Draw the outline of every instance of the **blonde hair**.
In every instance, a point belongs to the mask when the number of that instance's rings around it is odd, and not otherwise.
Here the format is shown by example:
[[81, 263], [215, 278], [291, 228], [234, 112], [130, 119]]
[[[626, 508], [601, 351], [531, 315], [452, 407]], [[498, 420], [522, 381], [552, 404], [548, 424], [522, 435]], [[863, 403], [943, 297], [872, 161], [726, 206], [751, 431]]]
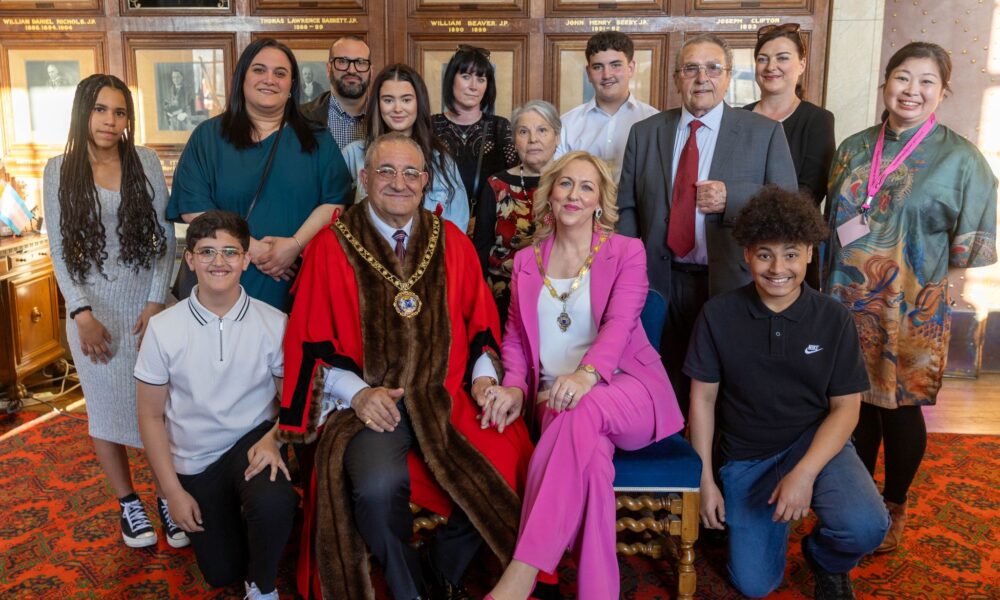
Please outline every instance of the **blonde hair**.
[[533, 205], [535, 231], [532, 241], [539, 242], [554, 234], [555, 226], [554, 222], [546, 223], [546, 219], [552, 214], [549, 197], [552, 187], [564, 168], [570, 163], [576, 160], [582, 160], [594, 166], [598, 173], [599, 206], [602, 211], [601, 217], [596, 220], [598, 227], [608, 233], [613, 233], [618, 219], [617, 195], [618, 187], [606, 162], [599, 158], [585, 151], [573, 151], [564, 155], [550, 165], [541, 176], [539, 185], [534, 194]]

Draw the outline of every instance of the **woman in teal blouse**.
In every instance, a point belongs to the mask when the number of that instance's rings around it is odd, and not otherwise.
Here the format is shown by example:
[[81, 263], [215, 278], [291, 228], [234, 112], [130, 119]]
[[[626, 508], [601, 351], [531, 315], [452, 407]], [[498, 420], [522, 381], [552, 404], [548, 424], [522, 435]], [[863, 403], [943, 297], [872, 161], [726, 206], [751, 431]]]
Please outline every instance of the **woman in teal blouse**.
[[947, 52], [935, 44], [914, 41], [898, 51], [886, 65], [883, 98], [887, 111], [885, 123], [865, 130], [845, 140], [838, 149], [831, 172], [828, 200], [831, 204], [831, 252], [827, 291], [842, 301], [854, 315], [871, 385], [865, 395], [854, 439], [859, 455], [873, 473], [880, 445], [885, 447], [885, 482], [883, 496], [894, 522], [878, 552], [893, 551], [901, 541], [906, 517], [907, 494], [925, 452], [926, 432], [921, 407], [934, 404], [942, 381], [950, 335], [951, 310], [947, 269], [986, 266], [996, 261], [996, 220], [997, 182], [986, 160], [975, 146], [937, 121], [934, 113], [948, 87], [952, 66]]
[[208, 209], [230, 210], [246, 218], [274, 143], [278, 144], [267, 180], [248, 219], [252, 237], [250, 247], [251, 265], [240, 280], [249, 295], [287, 312], [290, 308], [289, 290], [295, 271], [295, 262], [305, 245], [329, 222], [337, 205], [341, 208], [350, 203], [351, 180], [339, 150], [325, 130], [315, 128], [298, 112], [299, 72], [294, 55], [284, 44], [268, 38], [252, 42], [239, 58], [233, 77], [227, 110], [220, 116], [207, 120], [194, 130], [175, 170], [167, 215], [171, 220], [188, 222]]

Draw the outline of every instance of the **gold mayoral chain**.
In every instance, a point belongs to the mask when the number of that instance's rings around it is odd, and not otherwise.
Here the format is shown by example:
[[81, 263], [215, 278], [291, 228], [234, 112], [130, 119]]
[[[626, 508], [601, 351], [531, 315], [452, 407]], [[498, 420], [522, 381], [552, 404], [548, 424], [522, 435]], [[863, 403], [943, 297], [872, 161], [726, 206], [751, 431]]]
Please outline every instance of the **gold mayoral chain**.
[[557, 324], [562, 332], [566, 332], [573, 322], [567, 311], [567, 302], [570, 297], [581, 284], [583, 279], [590, 269], [595, 256], [607, 238], [607, 234], [602, 234], [572, 282], [567, 292], [559, 294], [552, 284], [550, 279], [545, 272], [539, 243], [533, 244], [537, 265], [540, 273], [543, 277], [543, 282], [552, 297], [562, 303], [562, 311], [556, 318]]
[[343, 221], [338, 219], [334, 224], [361, 257], [390, 283], [399, 290], [394, 299], [393, 305], [397, 313], [404, 318], [412, 318], [420, 314], [422, 303], [418, 295], [411, 290], [425, 272], [435, 251], [439, 239], [440, 229], [440, 221], [437, 217], [433, 217], [433, 227], [428, 246], [416, 270], [408, 280], [404, 282], [394, 275], [373, 256], [351, 233]]

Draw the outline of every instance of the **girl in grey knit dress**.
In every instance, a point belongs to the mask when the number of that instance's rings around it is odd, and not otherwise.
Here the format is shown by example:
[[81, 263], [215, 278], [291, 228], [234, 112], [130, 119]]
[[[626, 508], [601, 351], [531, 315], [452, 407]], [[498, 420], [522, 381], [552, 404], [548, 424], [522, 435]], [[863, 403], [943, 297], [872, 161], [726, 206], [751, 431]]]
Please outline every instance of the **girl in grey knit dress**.
[[[126, 447], [141, 447], [136, 418], [136, 387], [132, 374], [141, 337], [151, 316], [164, 309], [175, 248], [173, 227], [165, 221], [166, 184], [158, 158], [152, 150], [134, 147], [134, 106], [128, 87], [115, 76], [96, 74], [81, 81], [76, 90], [65, 154], [49, 161], [43, 174], [44, 205], [55, 275], [67, 306], [67, 337], [86, 400], [90, 434], [99, 462], [118, 498], [123, 513], [120, 522], [123, 538], [130, 547], [146, 547], [157, 543], [157, 535], [133, 487]], [[187, 536], [172, 521], [162, 499], [157, 502], [168, 543], [176, 548], [188, 544]]]

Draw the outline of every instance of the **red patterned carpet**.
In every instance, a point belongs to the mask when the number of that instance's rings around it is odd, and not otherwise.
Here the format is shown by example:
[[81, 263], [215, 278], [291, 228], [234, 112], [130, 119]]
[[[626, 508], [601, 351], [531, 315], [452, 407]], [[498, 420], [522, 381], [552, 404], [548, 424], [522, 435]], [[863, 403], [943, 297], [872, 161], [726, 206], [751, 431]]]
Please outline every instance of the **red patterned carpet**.
[[[85, 422], [59, 417], [0, 443], [0, 599], [140, 598], [241, 598], [243, 590], [211, 590], [205, 585], [188, 549], [172, 550], [162, 539], [156, 549], [134, 550], [124, 547], [117, 530], [117, 508], [87, 440]], [[912, 492], [915, 500], [904, 548], [894, 555], [865, 559], [853, 575], [859, 598], [898, 599], [958, 599], [981, 600], [1000, 598], [1000, 477], [996, 458], [1000, 453], [1000, 437], [931, 434], [924, 465]], [[633, 558], [622, 561], [623, 597], [632, 600], [648, 600], [673, 598], [673, 562]], [[742, 598], [726, 581], [724, 550], [699, 544], [696, 566], [698, 579], [697, 598], [717, 600]], [[813, 525], [809, 520], [795, 526], [785, 583], [773, 597], [785, 599], [812, 598], [812, 580], [798, 549], [798, 538]], [[141, 495], [152, 513], [153, 507], [149, 473], [140, 456], [136, 479]], [[575, 569], [568, 559], [560, 569], [563, 595], [575, 596]], [[279, 589], [291, 599], [291, 573], [294, 555], [285, 557]], [[24, 416], [0, 418], [0, 434], [25, 421]], [[483, 573], [482, 568], [473, 568], [470, 578]], [[473, 583], [473, 591], [484, 591]]]

